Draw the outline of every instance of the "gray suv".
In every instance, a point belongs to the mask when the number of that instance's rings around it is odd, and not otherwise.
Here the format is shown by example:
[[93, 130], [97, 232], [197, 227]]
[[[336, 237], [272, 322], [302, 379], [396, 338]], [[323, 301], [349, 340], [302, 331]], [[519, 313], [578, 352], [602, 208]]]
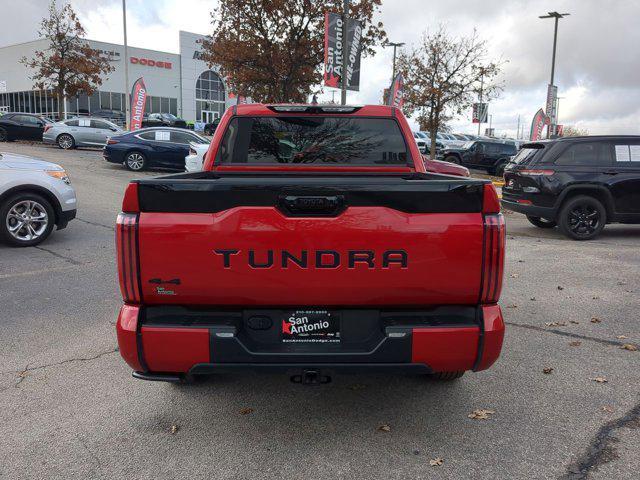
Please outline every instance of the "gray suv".
[[76, 194], [64, 169], [58, 165], [27, 156], [3, 152], [0, 155], [0, 240], [12, 246], [30, 246], [37, 245], [48, 237], [54, 228], [61, 229], [66, 227], [68, 222], [76, 216]]
[[120, 127], [109, 121], [101, 118], [83, 117], [61, 121], [46, 127], [43, 134], [43, 142], [49, 144], [57, 144], [60, 148], [69, 149], [81, 146], [104, 146], [108, 138], [112, 136], [125, 133]]

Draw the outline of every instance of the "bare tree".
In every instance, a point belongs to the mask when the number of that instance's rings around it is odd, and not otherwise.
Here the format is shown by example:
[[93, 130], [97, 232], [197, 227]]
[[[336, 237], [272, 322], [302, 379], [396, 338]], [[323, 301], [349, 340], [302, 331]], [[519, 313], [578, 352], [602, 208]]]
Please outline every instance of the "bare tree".
[[[501, 85], [496, 82], [496, 78], [502, 66], [502, 62], [488, 61], [486, 42], [480, 39], [475, 30], [471, 36], [457, 38], [450, 35], [443, 25], [434, 34], [424, 33], [420, 45], [400, 54], [398, 62], [398, 69], [402, 74], [405, 82], [404, 109], [408, 115], [417, 114], [417, 120], [421, 128], [430, 132], [431, 138], [435, 139], [437, 133], [447, 121], [460, 114], [470, 107], [482, 85], [483, 99], [495, 98], [501, 92]], [[430, 157], [435, 158], [435, 141], [431, 141]]]
[[55, 0], [51, 0], [48, 17], [43, 19], [38, 32], [39, 36], [49, 40], [48, 49], [41, 51], [36, 51], [34, 57], [30, 59], [24, 57], [19, 61], [29, 68], [34, 69], [36, 73], [31, 77], [34, 82], [34, 88], [43, 89], [51, 89], [58, 100], [58, 116], [62, 119], [64, 99], [70, 96], [74, 96], [81, 92], [90, 95], [102, 84], [102, 76], [114, 70], [107, 58], [103, 57], [99, 51], [91, 48], [84, 39], [85, 31], [72, 7], [68, 3], [58, 10]]
[[[235, 92], [266, 102], [304, 102], [314, 86], [321, 83], [321, 69], [324, 57], [323, 50], [324, 15], [326, 10], [341, 13], [343, 0], [221, 0], [218, 7], [212, 12], [213, 34], [202, 42], [203, 59], [211, 65], [219, 65], [230, 86]], [[387, 38], [381, 23], [372, 23], [373, 16], [379, 10], [382, 0], [352, 0], [349, 9], [349, 17], [362, 21], [364, 26], [362, 41], [364, 55], [375, 55], [373, 46]]]
[[562, 134], [564, 137], [587, 136], [589, 135], [589, 131], [586, 129], [568, 125], [563, 128], [563, 130]]

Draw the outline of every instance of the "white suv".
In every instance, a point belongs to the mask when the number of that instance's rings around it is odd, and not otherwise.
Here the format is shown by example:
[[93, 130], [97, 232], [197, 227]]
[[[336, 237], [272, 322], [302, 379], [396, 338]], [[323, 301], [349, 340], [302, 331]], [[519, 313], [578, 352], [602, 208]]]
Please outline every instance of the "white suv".
[[17, 154], [0, 152], [0, 240], [12, 246], [30, 246], [37, 245], [48, 237], [55, 226], [59, 229], [65, 228], [69, 221], [75, 218], [77, 205], [76, 194], [64, 169], [56, 164]]

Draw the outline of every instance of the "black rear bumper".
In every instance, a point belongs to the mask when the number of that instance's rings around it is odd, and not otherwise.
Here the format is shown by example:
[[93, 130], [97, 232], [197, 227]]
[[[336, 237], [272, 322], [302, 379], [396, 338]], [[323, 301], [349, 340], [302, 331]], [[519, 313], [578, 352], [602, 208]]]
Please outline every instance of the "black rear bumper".
[[507, 200], [503, 198], [501, 201], [502, 208], [509, 210], [529, 216], [538, 217], [554, 220], [556, 216], [556, 210], [551, 207], [544, 207], [533, 205], [523, 204]]

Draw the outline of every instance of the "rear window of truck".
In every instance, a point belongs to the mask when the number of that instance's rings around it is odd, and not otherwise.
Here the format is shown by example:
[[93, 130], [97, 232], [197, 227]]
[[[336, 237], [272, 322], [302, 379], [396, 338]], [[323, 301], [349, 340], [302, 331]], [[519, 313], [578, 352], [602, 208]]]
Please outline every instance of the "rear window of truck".
[[309, 164], [342, 165], [406, 165], [408, 156], [406, 144], [397, 123], [393, 119], [357, 117], [353, 118], [321, 116], [288, 116], [286, 117], [240, 117], [232, 119], [225, 133], [218, 155], [216, 163], [259, 164]]

